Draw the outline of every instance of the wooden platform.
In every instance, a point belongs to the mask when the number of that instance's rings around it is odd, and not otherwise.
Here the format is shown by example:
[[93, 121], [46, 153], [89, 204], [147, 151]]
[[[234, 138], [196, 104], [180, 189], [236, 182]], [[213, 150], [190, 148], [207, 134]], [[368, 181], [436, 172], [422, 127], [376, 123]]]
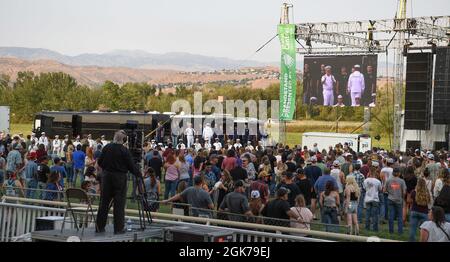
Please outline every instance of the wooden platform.
[[53, 230], [35, 231], [30, 234], [33, 242], [49, 241], [50, 242], [140, 242], [147, 241], [151, 239], [162, 239], [163, 235], [163, 228], [160, 226], [149, 226], [143, 231], [138, 228], [133, 228], [132, 232], [126, 232], [123, 234], [114, 234], [113, 227], [111, 224], [105, 228], [105, 232], [101, 233], [96, 233], [94, 227], [85, 229], [83, 234], [75, 229], [66, 229], [61, 232], [61, 230]]

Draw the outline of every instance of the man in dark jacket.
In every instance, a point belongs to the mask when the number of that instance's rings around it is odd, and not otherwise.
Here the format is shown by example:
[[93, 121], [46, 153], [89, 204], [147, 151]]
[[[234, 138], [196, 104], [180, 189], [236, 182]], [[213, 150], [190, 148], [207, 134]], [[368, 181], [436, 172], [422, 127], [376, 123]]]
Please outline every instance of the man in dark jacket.
[[97, 232], [104, 232], [108, 215], [110, 202], [113, 200], [114, 229], [114, 233], [117, 234], [124, 233], [125, 209], [127, 186], [127, 172], [130, 172], [137, 177], [142, 176], [142, 175], [138, 167], [134, 162], [130, 152], [123, 144], [125, 142], [127, 135], [123, 130], [120, 130], [115, 133], [113, 143], [108, 144], [103, 148], [102, 153], [98, 160], [98, 164], [102, 169], [103, 174], [102, 175], [101, 192], [99, 208], [97, 216]]

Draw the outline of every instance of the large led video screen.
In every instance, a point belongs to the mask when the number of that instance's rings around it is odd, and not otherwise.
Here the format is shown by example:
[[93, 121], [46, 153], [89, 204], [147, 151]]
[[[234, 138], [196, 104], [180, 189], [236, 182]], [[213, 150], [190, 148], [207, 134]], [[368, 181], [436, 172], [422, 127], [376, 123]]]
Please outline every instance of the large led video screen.
[[318, 105], [339, 107], [350, 106], [368, 106], [373, 107], [376, 105], [377, 77], [377, 55], [348, 55], [344, 56], [304, 56], [303, 84], [303, 103], [309, 105]]

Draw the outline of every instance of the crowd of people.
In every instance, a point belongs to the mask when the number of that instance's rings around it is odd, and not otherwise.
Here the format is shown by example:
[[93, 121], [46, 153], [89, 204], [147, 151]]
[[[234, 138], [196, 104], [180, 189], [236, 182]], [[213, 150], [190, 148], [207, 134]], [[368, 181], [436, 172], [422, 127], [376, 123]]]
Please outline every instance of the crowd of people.
[[[361, 225], [368, 231], [378, 232], [380, 224], [388, 224], [389, 233], [402, 235], [404, 226], [409, 225], [409, 241], [417, 241], [417, 230], [420, 230], [420, 241], [450, 241], [450, 196], [449, 155], [447, 151], [427, 151], [418, 149], [405, 152], [390, 152], [377, 148], [364, 152], [356, 152], [346, 144], [337, 144], [325, 149], [280, 145], [270, 147], [249, 143], [244, 146], [236, 141], [227, 141], [207, 148], [193, 144], [189, 147], [174, 147], [172, 143], [162, 144], [152, 140], [144, 143], [144, 183], [153, 211], [158, 211], [161, 203], [191, 207], [185, 214], [196, 216], [209, 216], [213, 210], [226, 213], [226, 219], [295, 227], [308, 230], [315, 221], [326, 224], [326, 230], [337, 232], [338, 225], [347, 225], [348, 233], [359, 235]], [[0, 178], [6, 195], [37, 198], [52, 200], [58, 199], [65, 188], [80, 187], [93, 194], [98, 194], [101, 190], [102, 173], [97, 161], [101, 157], [103, 148], [109, 143], [102, 137], [95, 140], [89, 135], [77, 137], [72, 141], [67, 135], [62, 140], [57, 136], [50, 140], [43, 132], [38, 139], [34, 134], [24, 138], [22, 134], [14, 135], [0, 134]], [[136, 195], [136, 182], [131, 193]], [[76, 183], [79, 176], [82, 183]]]

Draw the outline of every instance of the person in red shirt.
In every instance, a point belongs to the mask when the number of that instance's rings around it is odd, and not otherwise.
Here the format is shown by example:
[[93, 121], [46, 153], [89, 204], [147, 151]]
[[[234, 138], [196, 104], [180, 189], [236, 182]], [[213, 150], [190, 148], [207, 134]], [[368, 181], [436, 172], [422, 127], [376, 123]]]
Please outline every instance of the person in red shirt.
[[237, 160], [235, 156], [235, 151], [231, 149], [227, 151], [227, 156], [222, 162], [221, 169], [224, 170], [230, 171], [236, 167], [237, 165]]
[[269, 174], [267, 172], [263, 171], [261, 171], [258, 176], [258, 180], [251, 182], [250, 187], [250, 192], [255, 190], [259, 191], [259, 193], [261, 200], [262, 204], [267, 204], [269, 197], [269, 189], [266, 181], [269, 176]]

